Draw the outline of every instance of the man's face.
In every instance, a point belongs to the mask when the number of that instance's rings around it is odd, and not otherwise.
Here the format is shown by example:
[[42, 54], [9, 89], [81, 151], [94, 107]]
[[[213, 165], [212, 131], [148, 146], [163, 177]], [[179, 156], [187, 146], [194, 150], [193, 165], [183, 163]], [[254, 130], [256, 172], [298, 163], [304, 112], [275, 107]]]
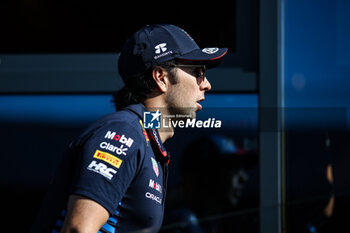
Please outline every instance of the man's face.
[[210, 90], [211, 86], [210, 82], [206, 79], [205, 74], [205, 66], [186, 64], [179, 64], [176, 69], [177, 82], [170, 85], [166, 100], [167, 101], [169, 110], [171, 114], [177, 114], [190, 115], [191, 117], [195, 117], [197, 111], [201, 110], [202, 106], [201, 106], [200, 102], [204, 100], [205, 96], [205, 92]]

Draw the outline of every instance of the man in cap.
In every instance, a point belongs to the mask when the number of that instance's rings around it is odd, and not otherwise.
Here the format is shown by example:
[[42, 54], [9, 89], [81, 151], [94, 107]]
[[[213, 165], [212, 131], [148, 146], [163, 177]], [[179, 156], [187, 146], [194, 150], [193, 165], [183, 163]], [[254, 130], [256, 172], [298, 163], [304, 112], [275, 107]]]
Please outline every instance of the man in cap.
[[[42, 208], [32, 229], [32, 233], [51, 232], [95, 232], [132, 232], [136, 231], [149, 232], [156, 232], [160, 229], [163, 219], [167, 180], [169, 156], [163, 145], [165, 141], [173, 136], [174, 130], [158, 130], [142, 121], [147, 114], [151, 114], [148, 123], [159, 120], [160, 114], [185, 114], [194, 117], [196, 112], [202, 108], [200, 103], [204, 98], [204, 93], [212, 88], [205, 76], [205, 69], [214, 67], [220, 63], [228, 49], [210, 48], [200, 49], [191, 37], [182, 29], [176, 26], [168, 24], [158, 24], [144, 27], [132, 35], [123, 46], [118, 62], [119, 73], [123, 79], [125, 86], [114, 95], [114, 101], [117, 111], [101, 118], [91, 125], [75, 140], [71, 143], [54, 178]], [[161, 109], [161, 112], [149, 110]]]

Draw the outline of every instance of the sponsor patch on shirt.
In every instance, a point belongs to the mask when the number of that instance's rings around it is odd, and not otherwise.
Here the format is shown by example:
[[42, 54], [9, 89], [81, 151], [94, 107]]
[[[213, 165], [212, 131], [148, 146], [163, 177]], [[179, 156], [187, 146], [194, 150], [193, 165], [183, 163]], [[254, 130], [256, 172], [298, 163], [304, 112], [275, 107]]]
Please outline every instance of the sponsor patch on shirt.
[[145, 195], [145, 197], [154, 201], [160, 204], [162, 204], [162, 199], [159, 197], [149, 192], [146, 192]]
[[158, 191], [158, 192], [162, 193], [162, 186], [152, 179], [150, 179], [149, 183], [149, 187], [153, 189]]
[[143, 133], [145, 137], [147, 144], [148, 146], [149, 138], [145, 129], [144, 128], [142, 121], [141, 119], [139, 122], [143, 130]]
[[130, 148], [132, 145], [134, 141], [133, 139], [128, 137], [123, 134], [121, 135], [116, 132], [108, 131], [107, 130], [105, 137], [107, 139], [108, 139], [120, 142], [120, 143], [124, 144]]
[[90, 165], [86, 168], [89, 170], [98, 173], [102, 175], [110, 180], [114, 177], [112, 176], [118, 172], [111, 168], [109, 168], [104, 164], [102, 162], [98, 163], [94, 160], [89, 164]]
[[159, 176], [159, 172], [158, 165], [155, 159], [151, 157], [153, 169], [157, 177]]
[[124, 147], [124, 145], [122, 145], [119, 147], [115, 146], [110, 143], [104, 142], [103, 141], [100, 145], [100, 148], [108, 150], [115, 153], [119, 155], [127, 155], [126, 153], [128, 149], [129, 148]]
[[112, 155], [106, 152], [101, 151], [97, 149], [93, 157], [97, 159], [103, 160], [104, 161], [112, 165], [117, 168], [120, 168], [121, 164], [123, 160], [119, 159], [119, 158]]

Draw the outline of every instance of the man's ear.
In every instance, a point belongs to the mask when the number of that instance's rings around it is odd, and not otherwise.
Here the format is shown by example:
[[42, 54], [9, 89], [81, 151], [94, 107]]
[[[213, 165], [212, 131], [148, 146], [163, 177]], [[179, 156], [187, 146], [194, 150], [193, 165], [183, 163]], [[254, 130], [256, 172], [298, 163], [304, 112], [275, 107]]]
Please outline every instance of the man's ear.
[[169, 82], [167, 70], [166, 72], [163, 67], [158, 66], [153, 69], [152, 74], [153, 78], [157, 84], [158, 87], [161, 92], [164, 93], [167, 91]]

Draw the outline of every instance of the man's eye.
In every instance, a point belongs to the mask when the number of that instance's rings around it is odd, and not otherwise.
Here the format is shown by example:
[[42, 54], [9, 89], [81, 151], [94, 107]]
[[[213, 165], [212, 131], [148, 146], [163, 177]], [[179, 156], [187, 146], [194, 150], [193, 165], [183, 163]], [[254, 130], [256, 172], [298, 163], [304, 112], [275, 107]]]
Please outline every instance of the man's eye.
[[196, 77], [198, 78], [202, 78], [206, 75], [205, 74], [202, 68], [197, 68], [196, 71]]
[[196, 77], [201, 77], [203, 73], [201, 69], [202, 68], [196, 68], [195, 71]]

